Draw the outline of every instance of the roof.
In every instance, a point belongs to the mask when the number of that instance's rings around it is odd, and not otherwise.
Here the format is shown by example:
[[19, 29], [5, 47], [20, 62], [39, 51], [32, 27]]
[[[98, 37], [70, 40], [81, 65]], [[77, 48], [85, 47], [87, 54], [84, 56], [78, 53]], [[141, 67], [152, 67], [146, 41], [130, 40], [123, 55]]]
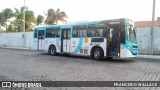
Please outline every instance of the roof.
[[[136, 27], [151, 27], [152, 25], [152, 21], [138, 21], [134, 22]], [[155, 26], [160, 26], [160, 17], [157, 17], [157, 21], [155, 21]]]
[[[135, 22], [135, 26], [138, 27], [151, 27], [152, 25], [152, 21], [137, 21], [139, 22]], [[160, 26], [160, 21], [155, 21], [155, 26]]]

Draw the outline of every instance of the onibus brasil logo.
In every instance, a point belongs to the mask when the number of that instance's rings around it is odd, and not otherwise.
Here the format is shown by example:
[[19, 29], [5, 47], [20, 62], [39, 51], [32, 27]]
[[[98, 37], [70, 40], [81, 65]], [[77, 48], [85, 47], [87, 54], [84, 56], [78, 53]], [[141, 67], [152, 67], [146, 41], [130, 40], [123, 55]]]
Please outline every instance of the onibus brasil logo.
[[12, 87], [42, 87], [41, 83], [27, 82], [2, 82], [2, 87], [9, 87], [7, 88]]

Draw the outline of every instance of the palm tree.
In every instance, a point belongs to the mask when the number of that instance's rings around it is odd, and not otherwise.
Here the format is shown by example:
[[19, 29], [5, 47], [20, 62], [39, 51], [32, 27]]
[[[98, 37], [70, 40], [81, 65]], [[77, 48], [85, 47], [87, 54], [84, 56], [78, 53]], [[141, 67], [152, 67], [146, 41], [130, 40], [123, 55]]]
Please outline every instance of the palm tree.
[[2, 13], [0, 11], [0, 32], [1, 30], [1, 26], [4, 25], [4, 22]]
[[[13, 17], [14, 15], [13, 11], [9, 8], [7, 8], [1, 11], [3, 12], [0, 14], [0, 21], [1, 25], [6, 26], [6, 31], [8, 26], [7, 24], [7, 20]], [[1, 20], [2, 20], [2, 21], [1, 22]]]
[[37, 18], [37, 25], [40, 25], [43, 21], [44, 17], [42, 15], [38, 15]]
[[0, 29], [1, 31], [1, 26], [4, 26], [5, 25], [3, 16], [1, 12], [0, 13]]
[[26, 11], [25, 12], [25, 17], [26, 25], [30, 25], [32, 23], [36, 23], [36, 19], [34, 15], [34, 12], [30, 10]]
[[15, 26], [17, 26], [16, 30], [17, 29], [20, 33], [20, 30], [22, 30], [23, 20], [22, 22], [23, 16], [23, 9], [22, 7], [19, 11], [16, 7], [15, 10], [15, 15], [14, 13], [16, 20], [14, 22]]
[[36, 20], [34, 16], [34, 12], [30, 10], [29, 11], [27, 7], [21, 7], [21, 8], [19, 11], [16, 7], [15, 10], [15, 15], [16, 21], [15, 19], [14, 23], [17, 27], [18, 31], [22, 30], [23, 22], [23, 11], [25, 8], [25, 28], [26, 28], [30, 27], [31, 23], [36, 23]]
[[5, 25], [5, 21], [2, 13], [0, 11], [0, 25], [4, 26]]
[[58, 21], [60, 21], [64, 23], [68, 22], [66, 20], [67, 16], [65, 12], [64, 11], [60, 11], [59, 7], [56, 11], [52, 9], [49, 9], [47, 15], [46, 13], [47, 19], [46, 17], [45, 23], [49, 25], [58, 24]]

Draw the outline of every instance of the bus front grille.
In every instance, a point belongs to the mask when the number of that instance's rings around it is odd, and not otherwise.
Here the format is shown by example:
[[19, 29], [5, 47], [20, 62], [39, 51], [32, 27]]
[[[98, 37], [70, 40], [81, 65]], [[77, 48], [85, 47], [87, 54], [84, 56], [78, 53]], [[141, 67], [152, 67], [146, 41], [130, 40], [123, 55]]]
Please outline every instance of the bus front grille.
[[83, 53], [83, 49], [80, 49], [80, 53]]
[[88, 49], [84, 49], [84, 54], [88, 54]]

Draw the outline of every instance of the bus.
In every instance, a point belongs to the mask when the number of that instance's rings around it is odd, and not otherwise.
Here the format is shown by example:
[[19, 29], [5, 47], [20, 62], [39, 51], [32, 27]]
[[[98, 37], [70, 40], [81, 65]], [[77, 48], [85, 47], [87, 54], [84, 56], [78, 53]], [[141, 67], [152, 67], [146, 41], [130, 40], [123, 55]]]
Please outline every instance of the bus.
[[34, 28], [34, 32], [33, 43], [34, 49], [39, 51], [43, 51], [49, 54], [54, 56], [58, 54], [68, 54], [72, 55], [89, 56], [91, 59], [100, 60], [105, 57], [111, 57], [124, 58], [133, 57], [137, 55], [138, 53], [138, 46], [136, 38], [136, 33], [133, 20], [128, 19], [124, 18], [120, 18], [118, 19], [114, 19], [95, 21], [90, 21], [71, 23], [61, 25], [41, 26]]

